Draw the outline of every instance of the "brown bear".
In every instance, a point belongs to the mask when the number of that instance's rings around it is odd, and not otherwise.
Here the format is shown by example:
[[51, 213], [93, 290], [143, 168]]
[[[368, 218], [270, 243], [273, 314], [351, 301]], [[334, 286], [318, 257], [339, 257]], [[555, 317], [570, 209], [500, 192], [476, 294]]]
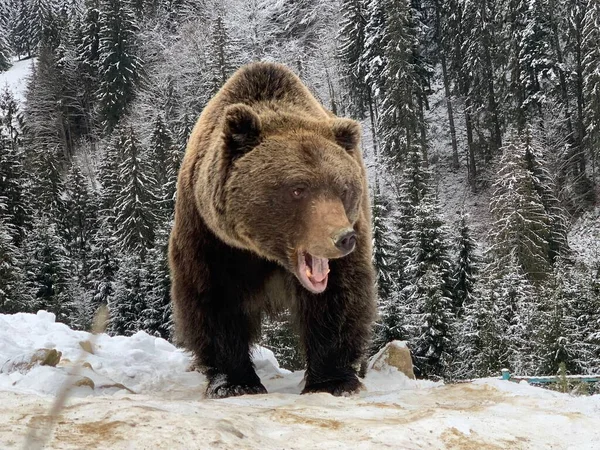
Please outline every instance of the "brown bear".
[[170, 237], [169, 254], [172, 282], [172, 298], [177, 340], [192, 352], [208, 379], [207, 397], [215, 398], [267, 392], [253, 368], [250, 355], [251, 344], [260, 336], [261, 314], [283, 307], [289, 308], [300, 333], [307, 363], [303, 393], [320, 392], [342, 395], [358, 391], [362, 387], [355, 371], [368, 345], [375, 309], [374, 272], [372, 262], [370, 210], [365, 169], [360, 150], [360, 127], [356, 121], [336, 117], [320, 105], [296, 75], [284, 66], [270, 63], [253, 63], [238, 70], [206, 106], [192, 132], [179, 175], [174, 228]]

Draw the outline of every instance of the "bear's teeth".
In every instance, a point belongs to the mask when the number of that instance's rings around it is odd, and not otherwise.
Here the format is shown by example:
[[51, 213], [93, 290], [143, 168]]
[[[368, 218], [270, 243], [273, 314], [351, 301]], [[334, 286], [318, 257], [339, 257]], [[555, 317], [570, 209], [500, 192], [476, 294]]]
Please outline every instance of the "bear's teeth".
[[312, 273], [310, 269], [311, 268], [307, 268], [306, 270], [306, 274], [308, 278], [312, 277]]
[[330, 273], [331, 271], [332, 270], [328, 269], [327, 268], [326, 275]]

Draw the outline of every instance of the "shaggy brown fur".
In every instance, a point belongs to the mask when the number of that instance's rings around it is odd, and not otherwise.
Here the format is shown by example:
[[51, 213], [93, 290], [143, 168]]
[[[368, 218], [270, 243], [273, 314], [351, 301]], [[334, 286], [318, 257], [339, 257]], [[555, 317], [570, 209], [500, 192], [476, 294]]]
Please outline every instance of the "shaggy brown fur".
[[[214, 397], [266, 392], [254, 370], [249, 353], [250, 344], [259, 337], [261, 314], [283, 304], [290, 308], [297, 323], [306, 353], [307, 365], [305, 392], [329, 392], [335, 395], [356, 392], [361, 386], [355, 370], [368, 344], [375, 309], [374, 276], [371, 260], [371, 224], [365, 169], [359, 149], [360, 129], [355, 121], [335, 117], [322, 107], [293, 73], [280, 64], [255, 63], [242, 68], [233, 76], [207, 105], [192, 132], [179, 176], [175, 221], [170, 241], [170, 260], [175, 324], [179, 341], [194, 353], [209, 380], [207, 396]], [[300, 261], [307, 254], [329, 259], [330, 271], [324, 292], [314, 293], [300, 283]]]

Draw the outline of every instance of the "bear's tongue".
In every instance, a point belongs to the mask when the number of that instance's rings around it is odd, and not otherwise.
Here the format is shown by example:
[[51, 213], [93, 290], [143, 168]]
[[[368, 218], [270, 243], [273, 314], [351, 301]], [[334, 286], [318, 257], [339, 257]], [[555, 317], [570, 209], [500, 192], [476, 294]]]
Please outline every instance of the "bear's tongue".
[[328, 259], [313, 256], [308, 253], [302, 252], [299, 256], [298, 266], [299, 278], [303, 285], [309, 290], [314, 293], [319, 293], [324, 291], [327, 285], [329, 269]]

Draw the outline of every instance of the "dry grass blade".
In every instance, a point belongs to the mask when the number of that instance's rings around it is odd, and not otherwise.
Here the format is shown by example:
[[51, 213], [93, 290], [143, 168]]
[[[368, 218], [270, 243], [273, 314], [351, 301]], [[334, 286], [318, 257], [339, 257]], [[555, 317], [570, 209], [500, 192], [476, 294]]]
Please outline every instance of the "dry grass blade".
[[[51, 439], [53, 428], [61, 412], [64, 408], [70, 393], [74, 387], [74, 383], [81, 370], [82, 364], [85, 358], [86, 351], [82, 349], [80, 356], [69, 372], [69, 376], [61, 387], [49, 412], [47, 415], [39, 416], [37, 421], [35, 416], [30, 420], [28, 430], [23, 448], [25, 450], [38, 450], [43, 449], [47, 442]], [[103, 333], [105, 330], [108, 317], [108, 308], [102, 305], [97, 311], [94, 318], [92, 329], [92, 334], [89, 340], [89, 343], [92, 349], [97, 335]]]

